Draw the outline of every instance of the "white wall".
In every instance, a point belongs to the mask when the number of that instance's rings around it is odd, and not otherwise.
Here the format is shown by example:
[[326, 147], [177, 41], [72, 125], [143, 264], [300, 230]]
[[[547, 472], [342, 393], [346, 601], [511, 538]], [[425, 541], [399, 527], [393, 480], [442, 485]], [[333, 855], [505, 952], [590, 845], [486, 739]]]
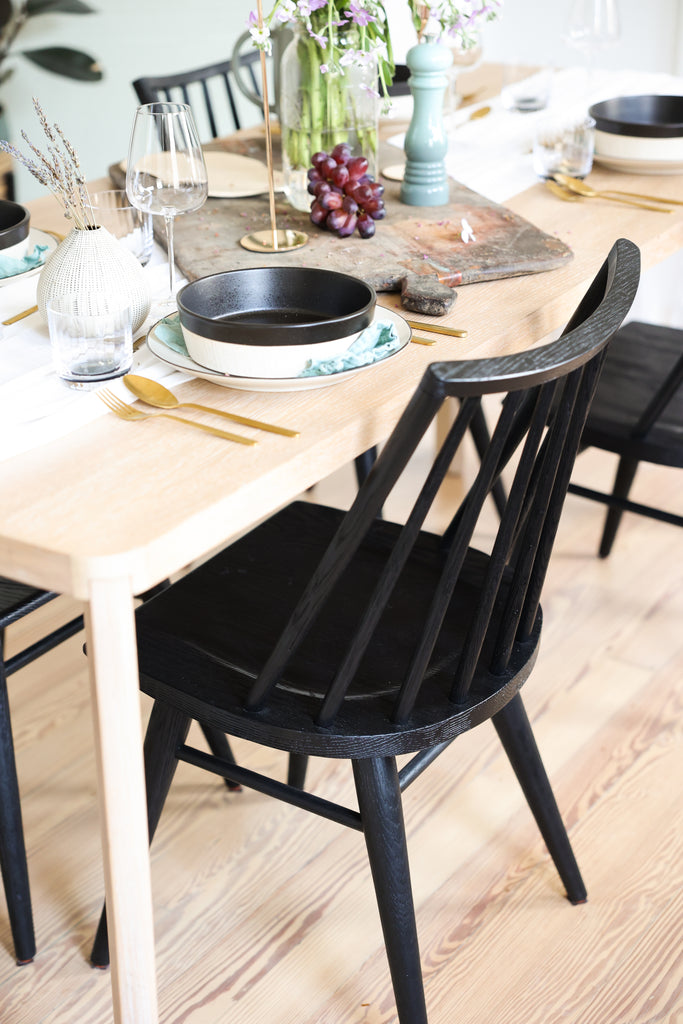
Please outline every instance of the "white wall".
[[[73, 45], [98, 57], [106, 75], [103, 82], [93, 84], [75, 83], [42, 71], [18, 57], [12, 61], [16, 73], [0, 90], [0, 100], [6, 108], [13, 142], [23, 127], [37, 141], [40, 137], [31, 106], [31, 95], [38, 95], [50, 119], [59, 123], [78, 151], [87, 177], [100, 176], [110, 164], [125, 156], [136, 100], [131, 81], [143, 75], [183, 70], [229, 57], [234, 41], [245, 29], [247, 16], [256, 0], [103, 0], [89, 0], [98, 11], [90, 16], [48, 15], [31, 20], [19, 40], [20, 46]], [[485, 27], [485, 57], [489, 59], [519, 59], [530, 62], [549, 62], [560, 66], [577, 62], [577, 55], [561, 40], [570, 1], [506, 0], [502, 19]], [[682, 71], [683, 24], [680, 0], [651, 0], [644, 15], [642, 0], [619, 0], [623, 38], [618, 46], [604, 54], [600, 64], [649, 70]], [[397, 60], [402, 60], [415, 38], [404, 0], [387, 0]], [[43, 193], [42, 187], [23, 173], [17, 175], [18, 197], [25, 201]], [[252, 120], [259, 119], [255, 107]]]
[[[244, 31], [253, 0], [87, 0], [97, 11], [91, 15], [45, 15], [30, 20], [18, 40], [19, 46], [27, 49], [50, 45], [73, 46], [97, 57], [105, 73], [100, 83], [75, 82], [43, 71], [20, 57], [11, 60], [15, 71], [10, 81], [0, 87], [0, 99], [6, 110], [12, 141], [21, 143], [20, 130], [25, 129], [34, 142], [42, 142], [41, 132], [32, 109], [31, 97], [38, 96], [50, 120], [59, 123], [79, 154], [87, 178], [103, 175], [109, 165], [125, 156], [137, 99], [130, 82], [141, 76], [184, 70], [230, 57], [234, 41]], [[17, 176], [18, 199], [25, 201], [45, 193], [43, 188], [23, 172]]]

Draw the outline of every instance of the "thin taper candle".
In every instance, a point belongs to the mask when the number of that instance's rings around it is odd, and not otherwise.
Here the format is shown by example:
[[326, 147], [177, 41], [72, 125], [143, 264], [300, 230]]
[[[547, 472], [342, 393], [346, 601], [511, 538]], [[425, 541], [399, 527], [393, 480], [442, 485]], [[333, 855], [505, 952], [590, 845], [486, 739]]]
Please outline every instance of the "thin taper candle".
[[[263, 93], [263, 109], [265, 125], [266, 146], [269, 192], [269, 205], [273, 245], [273, 249], [278, 250], [278, 237], [276, 221], [273, 168], [273, 157], [269, 98], [268, 93], [267, 74], [265, 52], [261, 48], [260, 59]], [[263, 29], [263, 15], [262, 0], [257, 0], [257, 8], [258, 26], [260, 33]]]

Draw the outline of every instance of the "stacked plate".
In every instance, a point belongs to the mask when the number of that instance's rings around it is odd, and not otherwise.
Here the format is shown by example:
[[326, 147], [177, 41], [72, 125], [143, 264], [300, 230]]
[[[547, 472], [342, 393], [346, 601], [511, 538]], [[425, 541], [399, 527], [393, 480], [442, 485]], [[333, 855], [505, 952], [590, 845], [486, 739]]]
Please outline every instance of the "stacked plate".
[[351, 275], [319, 269], [295, 267], [265, 267], [223, 272], [198, 279], [182, 288], [177, 296], [180, 322], [188, 352], [195, 362], [208, 369], [243, 377], [280, 378], [297, 376], [310, 360], [330, 359], [346, 351], [357, 335], [372, 322], [376, 299], [374, 289]]
[[683, 95], [635, 95], [616, 97], [593, 104], [588, 111], [596, 121], [595, 144], [595, 161], [613, 169], [630, 173], [673, 174], [683, 172]]

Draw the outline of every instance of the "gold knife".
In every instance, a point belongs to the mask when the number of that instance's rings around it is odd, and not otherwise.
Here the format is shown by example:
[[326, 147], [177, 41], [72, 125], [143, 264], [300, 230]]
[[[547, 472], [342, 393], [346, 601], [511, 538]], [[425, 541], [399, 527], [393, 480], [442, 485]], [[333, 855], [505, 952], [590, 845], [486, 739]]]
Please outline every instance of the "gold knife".
[[38, 306], [36, 305], [27, 309], [1, 322], [3, 326], [13, 324], [38, 311]]
[[434, 333], [451, 336], [459, 338], [468, 338], [468, 331], [462, 330], [434, 325], [418, 321], [406, 320], [407, 324], [413, 329], [424, 331], [428, 333]]

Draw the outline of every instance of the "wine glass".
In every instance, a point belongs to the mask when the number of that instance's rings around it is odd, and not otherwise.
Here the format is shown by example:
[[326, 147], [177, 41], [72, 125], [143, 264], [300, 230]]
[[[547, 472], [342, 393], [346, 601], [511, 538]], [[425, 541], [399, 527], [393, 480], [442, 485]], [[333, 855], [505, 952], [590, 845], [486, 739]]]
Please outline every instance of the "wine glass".
[[208, 176], [196, 126], [189, 106], [181, 103], [156, 101], [138, 107], [132, 130], [127, 162], [126, 191], [132, 205], [143, 211], [164, 216], [169, 269], [168, 296], [160, 302], [160, 306], [171, 306], [175, 303], [174, 220], [177, 215], [198, 210], [206, 201], [208, 189]]
[[620, 27], [617, 0], [573, 0], [570, 10], [566, 34], [566, 39], [569, 44], [584, 54], [586, 59], [588, 83], [590, 88], [597, 53], [602, 49], [617, 42], [620, 37]]

